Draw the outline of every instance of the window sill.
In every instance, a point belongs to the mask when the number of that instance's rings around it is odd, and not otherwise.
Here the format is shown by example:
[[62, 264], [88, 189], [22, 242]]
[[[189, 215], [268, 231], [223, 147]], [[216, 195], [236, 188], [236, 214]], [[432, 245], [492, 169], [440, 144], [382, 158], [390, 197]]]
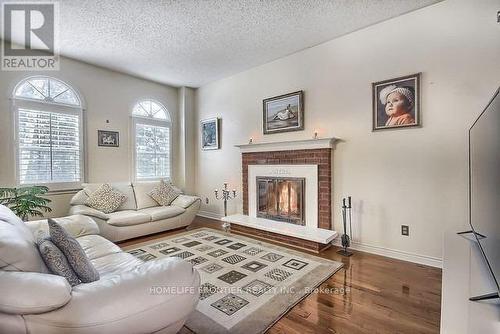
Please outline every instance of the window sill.
[[78, 188], [74, 189], [70, 189], [52, 190], [48, 190], [50, 191], [45, 194], [51, 196], [57, 195], [74, 194], [83, 189], [84, 188]]
[[135, 182], [148, 182], [159, 181], [164, 180], [170, 182], [172, 178], [164, 176], [166, 177], [161, 177], [143, 178], [137, 178], [136, 177]]
[[82, 182], [66, 182], [62, 183], [45, 183], [23, 184], [18, 184], [17, 187], [43, 186], [49, 187], [49, 191], [45, 194], [49, 195], [53, 195], [66, 194], [75, 193], [82, 189]]

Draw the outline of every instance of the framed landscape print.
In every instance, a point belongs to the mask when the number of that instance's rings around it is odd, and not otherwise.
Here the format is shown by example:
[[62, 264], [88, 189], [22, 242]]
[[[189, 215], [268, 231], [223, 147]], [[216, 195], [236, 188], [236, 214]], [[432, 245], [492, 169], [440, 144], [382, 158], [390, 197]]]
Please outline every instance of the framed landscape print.
[[109, 147], [119, 147], [119, 132], [113, 131], [102, 130], [98, 130], [98, 146]]
[[304, 128], [304, 114], [303, 91], [295, 92], [270, 98], [263, 100], [263, 133], [266, 134], [303, 130]]
[[209, 118], [211, 119], [201, 120], [201, 146], [202, 150], [215, 150], [220, 148], [219, 133], [219, 118]]
[[399, 128], [416, 127], [421, 126], [420, 115], [420, 73], [410, 75], [406, 76], [374, 83], [372, 84], [373, 114], [373, 131], [379, 130]]

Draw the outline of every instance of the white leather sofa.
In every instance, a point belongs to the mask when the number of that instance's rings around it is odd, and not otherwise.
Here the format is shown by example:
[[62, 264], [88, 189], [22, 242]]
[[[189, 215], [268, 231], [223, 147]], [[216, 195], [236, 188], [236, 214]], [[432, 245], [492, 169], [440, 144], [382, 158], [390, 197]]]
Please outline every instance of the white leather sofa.
[[[90, 218], [82, 216], [70, 216], [56, 220], [76, 238], [100, 274], [100, 280], [90, 283], [86, 283], [71, 287], [64, 277], [49, 274], [34, 242], [34, 234], [38, 230], [48, 230], [46, 221], [38, 221], [25, 224], [8, 209], [0, 204], [0, 333], [19, 334], [72, 333], [85, 334], [114, 333], [177, 333], [198, 303], [200, 278], [198, 272], [192, 268], [191, 264], [178, 258], [166, 258], [144, 263], [130, 254], [121, 251], [118, 246], [98, 235], [99, 231], [98, 226]], [[173, 294], [152, 292], [154, 287], [159, 287], [168, 292], [164, 287], [172, 288]]]
[[174, 200], [170, 206], [161, 206], [147, 194], [160, 183], [160, 181], [152, 182], [118, 183], [109, 183], [113, 188], [121, 192], [127, 196], [127, 200], [115, 212], [107, 214], [84, 205], [85, 201], [88, 197], [87, 193], [95, 191], [102, 184], [82, 184], [84, 190], [79, 191], [72, 199], [70, 203], [70, 215], [78, 214], [88, 216], [95, 220], [99, 227], [101, 235], [110, 240], [115, 242], [169, 230], [186, 226], [190, 224], [198, 212], [201, 204], [200, 198], [195, 196], [181, 195]]

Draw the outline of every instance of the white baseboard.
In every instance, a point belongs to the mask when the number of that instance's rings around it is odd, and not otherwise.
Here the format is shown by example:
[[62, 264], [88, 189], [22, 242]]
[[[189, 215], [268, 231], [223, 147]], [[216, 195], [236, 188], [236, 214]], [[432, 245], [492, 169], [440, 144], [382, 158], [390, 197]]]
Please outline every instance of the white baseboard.
[[[412, 253], [388, 248], [379, 246], [369, 245], [357, 242], [351, 242], [350, 249], [361, 251], [374, 254], [397, 259], [430, 266], [440, 268], [442, 268], [442, 259], [434, 257]], [[334, 241], [334, 245], [341, 247], [341, 241], [339, 237]]]
[[218, 220], [222, 220], [221, 219], [223, 216], [224, 215], [208, 211], [199, 211], [197, 214], [197, 216]]
[[[369, 245], [357, 242], [351, 242], [351, 249], [397, 259], [425, 265], [433, 267], [442, 268], [442, 259], [434, 257], [407, 252], [388, 248], [379, 246]], [[217, 220], [221, 220], [224, 215], [208, 211], [199, 211], [197, 215], [203, 217]], [[335, 245], [341, 247], [341, 242], [339, 237], [332, 243]]]

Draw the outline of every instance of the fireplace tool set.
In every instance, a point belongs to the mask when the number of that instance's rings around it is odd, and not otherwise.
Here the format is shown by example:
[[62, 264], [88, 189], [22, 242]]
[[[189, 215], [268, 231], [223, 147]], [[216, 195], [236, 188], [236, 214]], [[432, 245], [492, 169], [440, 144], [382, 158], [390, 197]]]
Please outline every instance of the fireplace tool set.
[[[343, 229], [343, 233], [341, 237], [341, 242], [343, 249], [337, 251], [337, 253], [347, 257], [353, 255], [353, 253], [347, 249], [350, 247], [352, 232], [352, 220], [351, 211], [352, 207], [351, 202], [351, 196], [348, 196], [347, 201], [347, 206], [346, 203], [346, 198], [343, 198], [342, 203], [342, 207]], [[349, 222], [349, 236], [347, 233], [347, 215]]]

